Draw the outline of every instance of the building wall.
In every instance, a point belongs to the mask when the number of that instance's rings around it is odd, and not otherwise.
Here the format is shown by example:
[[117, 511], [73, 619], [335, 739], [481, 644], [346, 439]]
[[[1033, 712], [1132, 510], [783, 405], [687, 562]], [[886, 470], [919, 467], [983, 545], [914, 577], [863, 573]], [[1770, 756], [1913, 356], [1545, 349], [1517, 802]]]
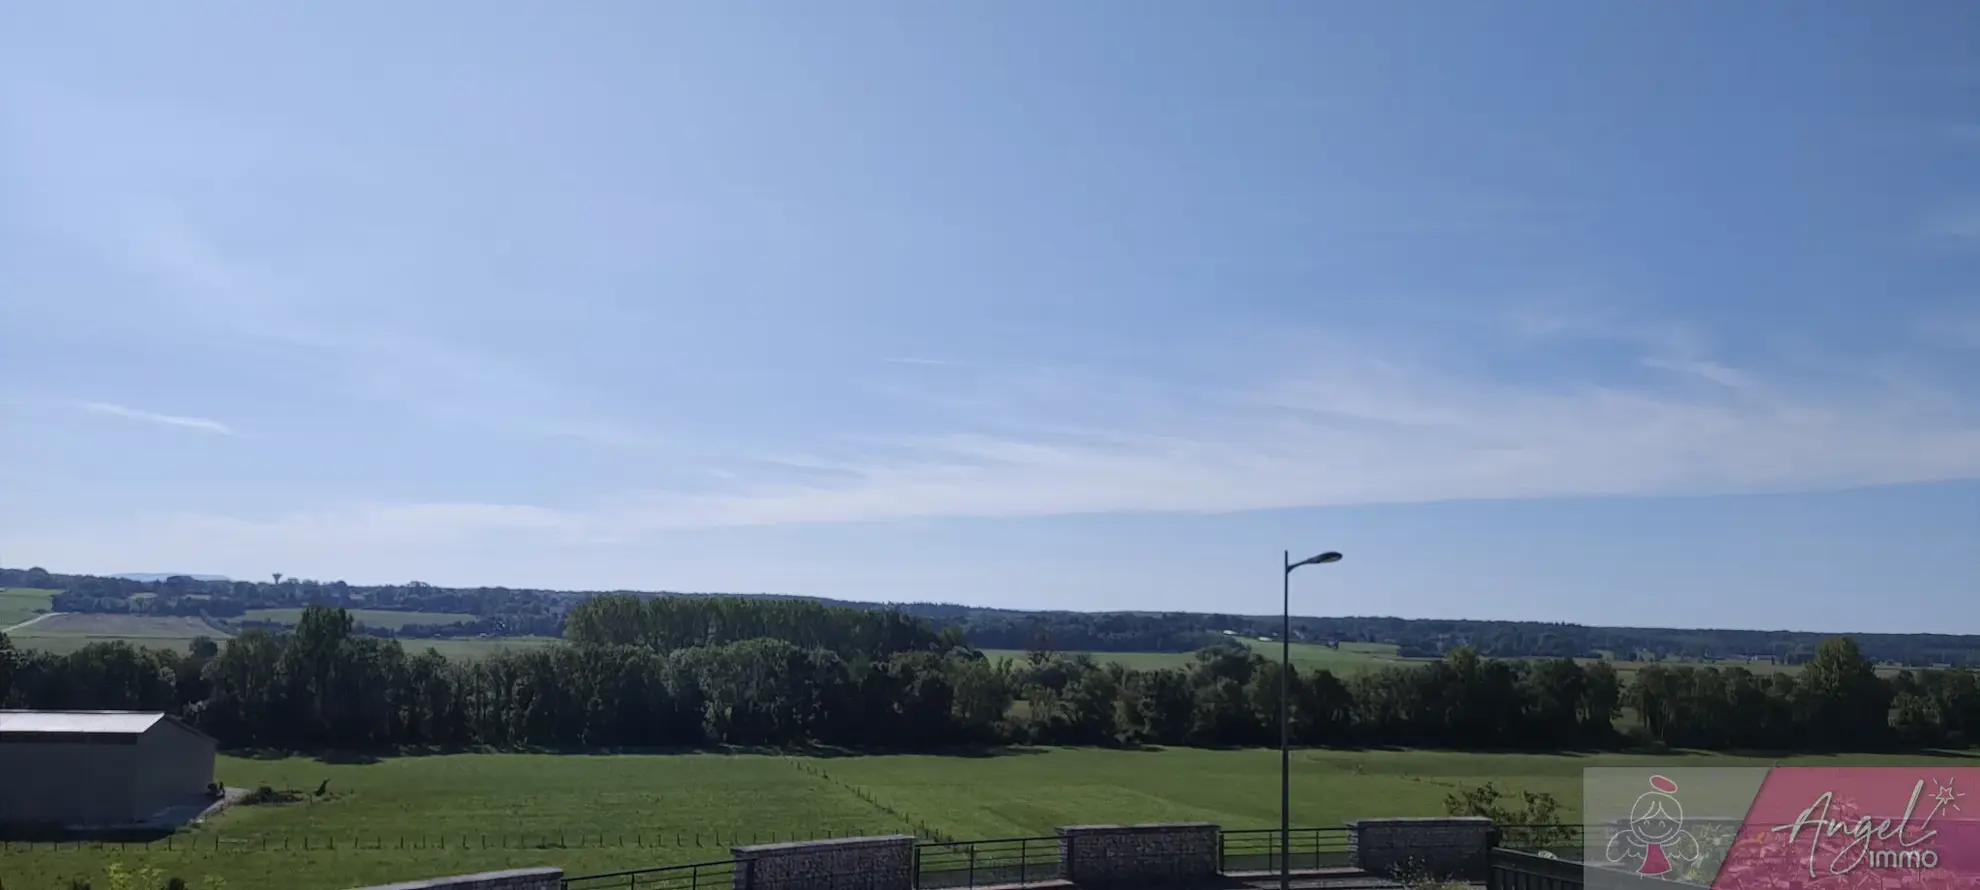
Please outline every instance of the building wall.
[[1487, 862], [1492, 826], [1490, 819], [1475, 817], [1428, 817], [1349, 820], [1349, 844], [1357, 866], [1372, 873], [1433, 880], [1483, 880], [1488, 874]]
[[1220, 867], [1220, 826], [1208, 823], [1161, 823], [1128, 826], [1110, 825], [1064, 826], [1056, 829], [1061, 842], [1061, 877], [1075, 884], [1096, 886], [1177, 883], [1207, 880], [1218, 874]]
[[133, 804], [132, 785], [139, 761], [139, 747], [133, 743], [37, 743], [10, 741], [0, 742], [0, 776], [6, 776], [7, 794], [0, 796], [0, 822], [18, 825], [95, 825], [124, 823], [132, 818]]
[[914, 881], [916, 838], [907, 834], [742, 846], [731, 848], [737, 862], [732, 877], [732, 890], [911, 890]]
[[139, 761], [142, 765], [133, 778], [132, 792], [133, 818], [143, 819], [168, 806], [185, 805], [203, 797], [214, 776], [216, 746], [214, 741], [171, 720], [160, 721], [140, 737], [137, 747]]

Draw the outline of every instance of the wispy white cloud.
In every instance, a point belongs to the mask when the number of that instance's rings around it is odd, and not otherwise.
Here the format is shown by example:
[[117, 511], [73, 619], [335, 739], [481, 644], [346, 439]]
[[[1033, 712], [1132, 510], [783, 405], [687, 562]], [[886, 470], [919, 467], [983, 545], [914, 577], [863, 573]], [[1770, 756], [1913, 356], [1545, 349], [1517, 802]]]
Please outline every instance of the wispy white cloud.
[[1283, 410], [1255, 406], [1241, 393], [1177, 401], [1157, 425], [1123, 432], [1111, 442], [959, 435], [931, 441], [921, 456], [868, 464], [848, 481], [737, 492], [683, 502], [658, 501], [642, 512], [605, 521], [676, 525], [878, 520], [933, 516], [1008, 516], [1145, 511], [1218, 512], [1267, 508], [1466, 499], [1615, 495], [1646, 496], [1828, 488], [1980, 476], [1980, 411], [1970, 399], [1865, 380], [1850, 388], [1792, 389], [1719, 364], [1684, 368], [1713, 387], [1574, 384], [1547, 387], [1485, 382], [1372, 363], [1335, 363], [1325, 372], [1258, 384]]
[[1645, 366], [1699, 379], [1731, 389], [1749, 389], [1758, 385], [1753, 376], [1745, 372], [1711, 360], [1652, 357], [1642, 360]]
[[239, 436], [238, 432], [231, 427], [218, 421], [204, 418], [157, 413], [109, 403], [87, 402], [76, 406], [88, 412], [152, 424], [187, 429], [228, 436]]
[[253, 262], [231, 257], [192, 227], [175, 223], [134, 228], [118, 259], [158, 281], [181, 317], [199, 318], [226, 335], [285, 347], [301, 356], [314, 356], [327, 378], [353, 397], [403, 405], [451, 421], [621, 448], [642, 448], [656, 444], [659, 438], [643, 430], [572, 410], [578, 398], [528, 365], [423, 333], [410, 324], [366, 324], [349, 319], [366, 317], [349, 306], [337, 312], [336, 300], [299, 292], [291, 278], [261, 270]]
[[[591, 400], [521, 349], [507, 351], [423, 318], [416, 287], [395, 316], [392, 296], [321, 283], [279, 251], [237, 249], [222, 214], [201, 214], [197, 181], [258, 182], [234, 167], [287, 153], [282, 140], [256, 135], [254, 151], [215, 166], [199, 148], [223, 141], [167, 119], [136, 127], [100, 120], [87, 132], [58, 131], [47, 141], [109, 154], [120, 144], [163, 146], [180, 176], [128, 171], [103, 186], [94, 164], [64, 178], [22, 174], [45, 185], [50, 206], [76, 208], [75, 235], [148, 282], [152, 316], [191, 320], [229, 338], [283, 346], [359, 396], [452, 419], [613, 446], [627, 452], [586, 472], [587, 489], [555, 503], [411, 503], [315, 504], [274, 516], [157, 516], [125, 528], [29, 528], [0, 539], [0, 548], [86, 569], [113, 553], [121, 563], [194, 565], [227, 570], [264, 563], [332, 575], [350, 553], [379, 564], [500, 551], [566, 553], [693, 528], [1134, 512], [1194, 513], [1464, 499], [1678, 495], [1825, 488], [1980, 477], [1980, 401], [1957, 383], [1935, 386], [1833, 368], [1812, 374], [1718, 357], [1705, 335], [1681, 322], [1635, 319], [1599, 301], [1538, 302], [1467, 342], [1413, 343], [1345, 331], [1280, 340], [1208, 361], [1215, 378], [1168, 368], [1134, 370], [998, 365], [908, 355], [878, 361], [941, 372], [899, 374], [888, 432], [807, 428], [764, 433], [730, 453], [770, 456], [709, 468], [691, 489], [603, 492], [653, 484], [639, 453], [660, 442], [644, 424], [663, 421]], [[1616, 360], [1599, 374], [1580, 364], [1522, 378], [1477, 368], [1491, 352], [1536, 351], [1561, 342], [1598, 345]], [[235, 436], [220, 422], [92, 404], [96, 413]], [[80, 314], [118, 318], [137, 298], [105, 290]], [[1980, 214], [1947, 214], [1936, 233], [1980, 239]], [[327, 222], [308, 241], [348, 236]], [[491, 479], [486, 492], [514, 491]]]
[[365, 214], [361, 225], [342, 227], [320, 219], [304, 245], [271, 244], [255, 224], [305, 182], [310, 202], [357, 191], [364, 171], [289, 134], [246, 128], [185, 110], [118, 106], [59, 90], [15, 87], [7, 93], [18, 113], [8, 137], [10, 170], [37, 200], [33, 217], [142, 282], [136, 287], [87, 289], [62, 302], [60, 322], [140, 325], [166, 322], [189, 335], [276, 347], [275, 354], [335, 392], [456, 422], [528, 435], [588, 442], [620, 449], [650, 447], [658, 437], [583, 409], [584, 397], [535, 366], [458, 338], [439, 335], [420, 320], [430, 301], [393, 273], [411, 264], [376, 232], [381, 214]]
[[[681, 529], [890, 521], [950, 517], [1012, 517], [1120, 513], [1215, 513], [1262, 509], [1461, 500], [1612, 496], [1645, 497], [1792, 491], [1980, 478], [1980, 398], [1971, 390], [1870, 373], [1822, 379], [1701, 359], [1688, 363], [1623, 359], [1620, 369], [1655, 364], [1674, 373], [1529, 383], [1454, 373], [1436, 365], [1391, 361], [1385, 352], [1330, 341], [1324, 349], [1269, 363], [1245, 384], [1192, 386], [1083, 369], [1060, 374], [1057, 398], [1038, 401], [1039, 371], [988, 375], [972, 383], [976, 406], [994, 406], [1002, 428], [994, 433], [960, 415], [928, 422], [926, 435], [848, 440], [787, 458], [791, 463], [830, 470], [796, 477], [739, 464], [705, 475], [716, 487], [691, 491], [652, 491], [574, 506], [456, 503], [377, 505], [315, 511], [266, 520], [195, 516], [166, 519], [130, 533], [132, 547], [221, 540], [330, 565], [334, 554], [413, 546], [425, 553], [552, 552], [634, 542]], [[61, 552], [74, 546], [47, 529], [8, 546]]]
[[1675, 320], [1650, 320], [1625, 314], [1616, 303], [1583, 299], [1556, 299], [1521, 303], [1501, 314], [1505, 328], [1517, 337], [1530, 341], [1609, 342], [1656, 360], [1677, 360], [1681, 357], [1694, 357], [1708, 351], [1707, 337], [1691, 326]]

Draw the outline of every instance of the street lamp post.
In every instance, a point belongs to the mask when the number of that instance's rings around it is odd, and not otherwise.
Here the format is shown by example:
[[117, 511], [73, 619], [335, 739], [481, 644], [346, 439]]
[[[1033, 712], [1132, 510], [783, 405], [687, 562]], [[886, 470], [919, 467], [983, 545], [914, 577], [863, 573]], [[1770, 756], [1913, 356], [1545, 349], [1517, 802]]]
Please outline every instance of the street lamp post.
[[1329, 551], [1295, 563], [1290, 560], [1290, 551], [1284, 551], [1282, 581], [1282, 661], [1280, 682], [1281, 776], [1280, 890], [1290, 890], [1290, 755], [1289, 709], [1291, 668], [1290, 661], [1290, 576], [1293, 570], [1303, 566], [1338, 562], [1343, 558], [1340, 552]]

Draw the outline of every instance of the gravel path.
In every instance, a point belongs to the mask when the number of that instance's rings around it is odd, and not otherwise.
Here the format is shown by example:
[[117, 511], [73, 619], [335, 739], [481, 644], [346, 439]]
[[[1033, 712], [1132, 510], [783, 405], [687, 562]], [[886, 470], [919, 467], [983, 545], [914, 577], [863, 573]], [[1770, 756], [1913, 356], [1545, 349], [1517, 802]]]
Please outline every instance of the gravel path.
[[0, 633], [9, 633], [33, 625], [46, 619], [57, 617], [68, 613], [54, 612], [49, 612], [34, 617], [24, 622], [5, 628], [0, 628]]

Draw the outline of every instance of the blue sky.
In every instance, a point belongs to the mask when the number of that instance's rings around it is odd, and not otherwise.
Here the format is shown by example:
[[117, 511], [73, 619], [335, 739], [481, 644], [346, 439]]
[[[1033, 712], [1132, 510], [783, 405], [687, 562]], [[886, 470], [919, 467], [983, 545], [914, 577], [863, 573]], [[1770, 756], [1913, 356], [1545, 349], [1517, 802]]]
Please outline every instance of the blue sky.
[[1273, 611], [1279, 550], [1343, 549], [1346, 562], [1296, 577], [1299, 611], [1645, 624], [1980, 632], [1980, 369], [1980, 11], [1971, 4], [724, 3], [351, 3], [13, 6], [0, 19], [0, 564], [89, 572], [178, 571], [476, 585], [761, 591], [1040, 607]]

